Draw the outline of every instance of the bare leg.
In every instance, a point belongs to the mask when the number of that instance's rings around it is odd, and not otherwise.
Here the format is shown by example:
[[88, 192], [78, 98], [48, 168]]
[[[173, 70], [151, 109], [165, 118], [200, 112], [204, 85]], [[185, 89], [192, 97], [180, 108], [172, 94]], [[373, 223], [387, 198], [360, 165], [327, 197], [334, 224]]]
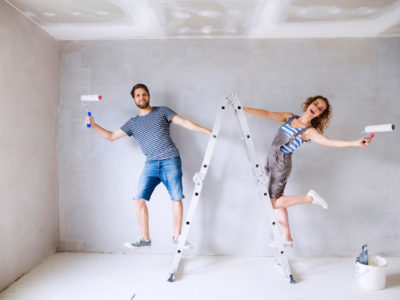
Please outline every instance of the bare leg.
[[142, 237], [147, 240], [150, 240], [149, 227], [148, 220], [149, 222], [148, 210], [146, 202], [146, 200], [142, 199], [136, 199], [135, 202], [136, 213]]
[[173, 224], [174, 236], [175, 238], [179, 236], [181, 233], [181, 229], [183, 217], [183, 207], [182, 200], [178, 200], [176, 201], [172, 201], [172, 206]]
[[313, 200], [314, 199], [310, 196], [285, 196], [283, 195], [277, 199], [271, 199], [272, 203], [274, 209], [285, 208], [301, 204], [312, 204]]
[[291, 235], [288, 217], [288, 213], [286, 208], [281, 208], [279, 209], [275, 209], [275, 212], [278, 220], [280, 224], [283, 236], [289, 241], [293, 241], [293, 239]]
[[283, 236], [289, 241], [293, 240], [291, 235], [288, 217], [287, 207], [293, 206], [301, 204], [312, 204], [313, 198], [309, 196], [285, 196], [283, 195], [277, 199], [271, 199], [272, 205], [275, 210], [278, 220], [281, 226]]

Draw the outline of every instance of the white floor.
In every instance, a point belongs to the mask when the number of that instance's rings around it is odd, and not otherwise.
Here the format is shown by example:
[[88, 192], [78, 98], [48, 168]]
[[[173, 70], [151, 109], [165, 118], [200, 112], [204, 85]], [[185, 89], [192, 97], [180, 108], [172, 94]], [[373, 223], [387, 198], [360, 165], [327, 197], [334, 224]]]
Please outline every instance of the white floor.
[[105, 299], [109, 300], [152, 299], [174, 300], [187, 299], [274, 299], [278, 300], [293, 299], [298, 300], [327, 299], [360, 299], [364, 300], [375, 299], [400, 299], [400, 258], [389, 258], [386, 289], [378, 291], [368, 291], [359, 287], [354, 277], [354, 258], [292, 258], [291, 263], [297, 283], [291, 286], [270, 257], [227, 257], [207, 256], [185, 257], [181, 264], [182, 269], [178, 274], [174, 284], [167, 281], [172, 256], [102, 254], [59, 253], [52, 256], [21, 278], [0, 294], [0, 300], [48, 300]]

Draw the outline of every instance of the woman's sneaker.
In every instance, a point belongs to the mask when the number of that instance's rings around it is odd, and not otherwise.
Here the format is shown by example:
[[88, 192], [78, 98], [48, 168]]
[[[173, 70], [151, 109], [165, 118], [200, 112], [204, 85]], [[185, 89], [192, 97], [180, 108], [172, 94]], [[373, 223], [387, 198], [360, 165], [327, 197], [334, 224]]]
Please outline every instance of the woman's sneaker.
[[151, 240], [145, 240], [144, 238], [140, 237], [134, 242], [127, 242], [123, 245], [126, 247], [131, 249], [136, 248], [142, 248], [151, 247]]
[[[194, 247], [187, 241], [185, 241], [184, 245], [184, 249], [188, 250], [192, 250]], [[173, 240], [173, 244], [177, 245], [179, 242], [179, 237], [177, 238], [173, 237], [172, 240]]]
[[[283, 236], [282, 235], [283, 243], [284, 247], [288, 247], [292, 248], [293, 246], [293, 241], [289, 241]], [[268, 244], [270, 245], [268, 246], [273, 247], [278, 247], [277, 242], [274, 240]]]
[[310, 190], [307, 194], [307, 196], [311, 196], [313, 199], [312, 204], [321, 206], [324, 209], [328, 209], [328, 205], [326, 201], [319, 195], [313, 190]]

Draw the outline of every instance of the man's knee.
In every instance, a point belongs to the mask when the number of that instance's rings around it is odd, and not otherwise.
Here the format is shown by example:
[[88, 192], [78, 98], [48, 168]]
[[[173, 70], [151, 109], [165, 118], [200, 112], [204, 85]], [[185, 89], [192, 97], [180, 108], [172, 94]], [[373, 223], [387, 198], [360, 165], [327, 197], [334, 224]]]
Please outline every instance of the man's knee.
[[135, 202], [136, 206], [137, 206], [141, 207], [146, 206], [146, 202], [148, 202], [144, 199], [136, 199]]
[[170, 201], [172, 202], [172, 207], [175, 209], [179, 209], [177, 208], [183, 209], [183, 204], [182, 200], [172, 200], [174, 201]]

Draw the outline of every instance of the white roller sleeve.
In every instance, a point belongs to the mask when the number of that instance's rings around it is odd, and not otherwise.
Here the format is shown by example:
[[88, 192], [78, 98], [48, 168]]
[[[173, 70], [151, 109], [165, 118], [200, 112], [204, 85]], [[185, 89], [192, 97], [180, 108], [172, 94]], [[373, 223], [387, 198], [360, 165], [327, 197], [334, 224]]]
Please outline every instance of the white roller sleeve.
[[364, 130], [367, 133], [386, 132], [393, 131], [395, 130], [395, 125], [393, 124], [383, 124], [379, 125], [374, 125], [366, 126]]
[[102, 98], [102, 96], [100, 95], [81, 95], [80, 100], [83, 101], [100, 101]]

